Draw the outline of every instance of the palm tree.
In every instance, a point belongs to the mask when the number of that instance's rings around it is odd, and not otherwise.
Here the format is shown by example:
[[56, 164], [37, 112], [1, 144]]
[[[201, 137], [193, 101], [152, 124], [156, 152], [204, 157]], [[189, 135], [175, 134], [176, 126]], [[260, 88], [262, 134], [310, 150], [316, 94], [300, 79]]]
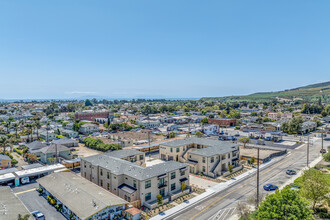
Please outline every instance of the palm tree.
[[33, 128], [32, 124], [26, 124], [25, 126], [29, 131], [30, 129], [31, 134], [31, 138], [30, 142], [32, 142], [33, 138]]
[[37, 139], [39, 139], [38, 130], [39, 129], [41, 128], [41, 125], [39, 121], [35, 121], [34, 125], [36, 129], [37, 133]]
[[8, 140], [10, 144], [9, 146], [10, 148], [11, 153], [13, 150], [13, 146], [18, 144], [20, 141], [20, 140], [12, 136], [12, 137], [8, 139], [10, 140]]
[[5, 154], [6, 150], [6, 149], [8, 142], [7, 138], [3, 136], [1, 136], [0, 139], [0, 147], [4, 148], [3, 149], [3, 154]]
[[9, 133], [10, 123], [8, 120], [6, 123], [5, 121], [4, 127], [6, 127], [7, 131], [7, 133]]
[[16, 139], [18, 137], [17, 133], [19, 128], [19, 124], [18, 123], [14, 123], [13, 126], [13, 128], [15, 129], [16, 135]]

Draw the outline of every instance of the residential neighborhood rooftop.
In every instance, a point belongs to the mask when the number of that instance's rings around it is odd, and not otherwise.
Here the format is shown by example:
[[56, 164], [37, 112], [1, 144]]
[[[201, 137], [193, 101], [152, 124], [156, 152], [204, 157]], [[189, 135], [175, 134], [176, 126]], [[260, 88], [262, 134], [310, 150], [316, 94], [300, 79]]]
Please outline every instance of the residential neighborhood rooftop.
[[96, 213], [108, 207], [127, 204], [128, 202], [121, 198], [81, 177], [70, 172], [57, 172], [59, 173], [54, 173], [37, 180], [37, 182], [60, 201], [63, 203], [81, 219], [86, 219]]

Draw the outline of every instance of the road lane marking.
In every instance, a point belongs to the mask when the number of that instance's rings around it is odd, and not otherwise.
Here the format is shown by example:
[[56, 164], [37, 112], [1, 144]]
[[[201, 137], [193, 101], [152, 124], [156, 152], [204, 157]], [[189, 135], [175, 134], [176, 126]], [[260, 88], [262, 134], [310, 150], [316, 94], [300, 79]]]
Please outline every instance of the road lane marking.
[[34, 189], [31, 189], [19, 192], [15, 193], [17, 195], [25, 193], [36, 190], [36, 188], [32, 188]]

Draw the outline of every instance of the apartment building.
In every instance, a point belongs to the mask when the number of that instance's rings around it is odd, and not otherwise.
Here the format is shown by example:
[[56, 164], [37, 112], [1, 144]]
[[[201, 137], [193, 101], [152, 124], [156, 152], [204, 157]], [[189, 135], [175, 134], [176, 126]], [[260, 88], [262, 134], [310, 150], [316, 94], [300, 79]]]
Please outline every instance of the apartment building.
[[80, 130], [80, 132], [85, 133], [92, 134], [90, 133], [98, 132], [99, 130], [99, 126], [97, 124], [89, 123], [87, 124], [85, 124], [81, 125]]
[[[149, 208], [153, 208], [157, 206], [157, 200], [156, 196], [159, 194], [162, 195], [164, 204], [169, 201], [189, 192], [189, 176], [186, 164], [173, 161], [159, 161], [159, 163], [154, 163], [148, 166], [145, 161], [145, 154], [142, 152], [130, 149], [125, 149], [123, 150], [115, 151], [88, 157], [81, 159], [81, 176], [87, 179], [131, 203], [137, 207], [144, 206]], [[181, 187], [183, 182], [187, 187], [182, 191]]]
[[239, 162], [239, 148], [238, 144], [216, 140], [200, 138], [187, 138], [185, 139], [180, 139], [168, 142], [160, 145], [160, 153], [161, 159], [169, 161], [178, 161], [189, 165], [189, 169], [190, 173], [202, 173], [209, 176], [214, 177], [222, 175], [229, 171], [229, 165], [232, 165], [234, 169], [240, 169]]

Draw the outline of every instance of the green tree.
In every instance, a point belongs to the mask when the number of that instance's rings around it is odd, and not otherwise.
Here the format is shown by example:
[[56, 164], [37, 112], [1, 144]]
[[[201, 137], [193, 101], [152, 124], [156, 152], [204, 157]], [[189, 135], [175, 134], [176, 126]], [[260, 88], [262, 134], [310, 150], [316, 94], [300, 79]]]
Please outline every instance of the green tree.
[[256, 218], [262, 220], [285, 219], [295, 220], [306, 219], [304, 220], [314, 219], [311, 210], [308, 209], [308, 202], [303, 198], [295, 191], [287, 187], [281, 191], [277, 191], [273, 194], [268, 195], [265, 200], [261, 203], [259, 208], [256, 213]]
[[201, 124], [208, 124], [208, 118], [206, 117], [202, 119], [201, 120]]
[[174, 132], [170, 132], [169, 134], [169, 138], [174, 138], [175, 137], [175, 133]]
[[320, 172], [320, 171], [313, 168], [310, 169], [306, 170], [305, 170], [303, 175], [302, 178], [302, 183], [301, 192], [304, 197], [310, 201], [311, 201], [313, 209], [315, 210], [317, 204], [323, 201], [329, 201], [330, 199], [329, 195], [330, 193], [330, 182], [326, 179], [325, 175]]
[[201, 137], [203, 136], [203, 133], [199, 131], [197, 131], [196, 130], [195, 135], [200, 138]]
[[233, 171], [233, 165], [229, 165], [228, 168], [229, 172], [232, 173]]
[[92, 102], [88, 99], [86, 99], [85, 102], [85, 106], [93, 106]]
[[157, 198], [157, 202], [160, 206], [163, 202], [163, 198], [162, 195], [158, 194], [156, 197]]
[[330, 152], [329, 152], [325, 154], [323, 154], [323, 157], [326, 162], [330, 162]]
[[242, 143], [244, 148], [245, 148], [246, 144], [249, 143], [250, 143], [250, 138], [248, 137], [241, 137], [239, 140], [240, 143]]
[[252, 157], [250, 161], [252, 165], [253, 164], [255, 163], [255, 157]]
[[3, 154], [5, 154], [8, 143], [8, 141], [6, 137], [5, 136], [1, 136], [0, 139], [0, 147], [4, 148], [3, 149]]
[[186, 184], [183, 182], [182, 181], [181, 188], [181, 192], [183, 192], [186, 188]]

